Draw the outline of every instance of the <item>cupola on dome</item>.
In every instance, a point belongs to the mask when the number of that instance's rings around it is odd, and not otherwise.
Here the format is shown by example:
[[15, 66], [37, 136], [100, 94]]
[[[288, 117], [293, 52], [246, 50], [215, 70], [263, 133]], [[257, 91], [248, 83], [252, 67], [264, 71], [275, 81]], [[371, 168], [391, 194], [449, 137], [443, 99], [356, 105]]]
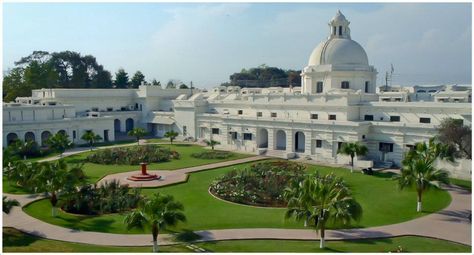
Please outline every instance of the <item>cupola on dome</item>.
[[325, 65], [368, 65], [368, 57], [361, 45], [351, 39], [349, 25], [350, 23], [339, 10], [336, 15], [329, 23], [331, 33], [328, 39], [317, 46], [313, 51], [310, 56], [308, 64], [310, 66]]

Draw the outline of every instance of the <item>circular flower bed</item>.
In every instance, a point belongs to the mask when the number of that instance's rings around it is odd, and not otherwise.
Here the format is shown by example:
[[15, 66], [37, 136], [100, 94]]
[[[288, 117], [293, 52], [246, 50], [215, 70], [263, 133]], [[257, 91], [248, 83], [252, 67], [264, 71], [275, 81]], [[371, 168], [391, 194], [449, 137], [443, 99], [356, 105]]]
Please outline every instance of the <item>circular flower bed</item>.
[[229, 172], [214, 181], [210, 187], [210, 192], [219, 198], [233, 202], [251, 205], [275, 207], [282, 207], [286, 206], [286, 202], [283, 196], [284, 190], [292, 181], [299, 182], [304, 177], [306, 167], [298, 163], [287, 161], [271, 161], [253, 164], [248, 168], [239, 171], [235, 170]]
[[145, 146], [122, 147], [107, 149], [99, 150], [87, 156], [87, 161], [93, 163], [111, 165], [109, 164], [128, 165], [136, 165], [142, 162], [150, 163], [154, 163], [168, 161], [172, 159], [179, 159], [179, 153], [171, 150], [167, 148], [154, 145], [143, 145]]
[[202, 159], [226, 159], [232, 156], [233, 155], [231, 152], [223, 151], [206, 151], [202, 152], [196, 153], [191, 154], [192, 157]]

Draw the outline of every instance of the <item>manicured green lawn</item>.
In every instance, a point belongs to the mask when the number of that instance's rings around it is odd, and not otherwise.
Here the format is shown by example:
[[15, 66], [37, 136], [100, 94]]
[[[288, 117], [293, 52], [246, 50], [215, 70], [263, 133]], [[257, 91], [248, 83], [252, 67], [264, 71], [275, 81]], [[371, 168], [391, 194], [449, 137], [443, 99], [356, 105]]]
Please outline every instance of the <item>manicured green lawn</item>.
[[[131, 252], [136, 253], [149, 252], [153, 251], [151, 247], [129, 247], [107, 246], [92, 245], [67, 242], [45, 239], [29, 235], [12, 228], [3, 228], [3, 252], [64, 252], [62, 253], [71, 252], [110, 252], [119, 253]], [[163, 252], [190, 252], [192, 251], [182, 245], [173, 245], [171, 246], [160, 246], [160, 250]]]
[[[322, 250], [318, 248], [318, 241], [276, 240], [244, 240], [224, 241], [197, 243], [195, 245], [205, 249], [210, 252], [384, 252], [395, 251], [400, 245], [404, 251], [413, 252], [470, 252], [472, 247], [447, 241], [421, 237], [405, 236], [407, 237], [399, 237], [382, 239], [343, 241], [327, 241], [327, 248]], [[15, 229], [9, 228], [3, 228], [3, 251], [6, 252], [132, 252], [136, 253], [141, 252], [150, 252], [152, 247], [127, 247], [103, 246], [82, 244], [45, 239], [25, 234]], [[174, 245], [172, 246], [160, 246], [161, 252], [192, 252], [183, 245]]]
[[12, 181], [8, 180], [5, 176], [2, 176], [2, 182], [3, 180], [2, 186], [3, 184], [2, 188], [4, 193], [17, 194], [28, 194], [29, 192], [22, 187], [17, 185]]
[[318, 241], [275, 240], [240, 240], [197, 243], [198, 246], [212, 252], [304, 252], [308, 253], [321, 252], [349, 252], [353, 253], [360, 252], [395, 252], [400, 245], [404, 252], [470, 252], [472, 247], [447, 241], [421, 237], [411, 236], [380, 239], [341, 241], [326, 241], [326, 249], [320, 249]]
[[[200, 230], [207, 229], [246, 228], [303, 228], [303, 223], [284, 219], [284, 209], [264, 208], [259, 208], [233, 204], [216, 199], [208, 193], [208, 187], [215, 178], [235, 168], [242, 168], [250, 164], [244, 164], [206, 171], [191, 174], [187, 183], [180, 184], [159, 188], [143, 189], [142, 193], [148, 195], [157, 192], [174, 195], [175, 199], [183, 203], [188, 221], [171, 230], [178, 231], [182, 229]], [[360, 222], [352, 225], [351, 227], [367, 227], [399, 223], [437, 211], [447, 206], [450, 202], [450, 196], [446, 191], [433, 189], [425, 194], [423, 200], [424, 213], [416, 213], [416, 192], [412, 190], [399, 191], [391, 173], [378, 173], [372, 177], [358, 173], [351, 174], [347, 169], [315, 166], [310, 166], [309, 171], [319, 170], [323, 174], [333, 172], [344, 178], [353, 191], [354, 195], [361, 205], [364, 211]], [[123, 223], [123, 215], [118, 214], [95, 217], [79, 217], [61, 212], [55, 219], [50, 216], [50, 206], [48, 200], [44, 200], [33, 203], [24, 209], [30, 215], [50, 223], [83, 230], [116, 233], [140, 233], [136, 230], [128, 232]]]
[[453, 178], [450, 178], [450, 180], [451, 184], [456, 185], [468, 190], [472, 190], [472, 181], [470, 180], [465, 180]]

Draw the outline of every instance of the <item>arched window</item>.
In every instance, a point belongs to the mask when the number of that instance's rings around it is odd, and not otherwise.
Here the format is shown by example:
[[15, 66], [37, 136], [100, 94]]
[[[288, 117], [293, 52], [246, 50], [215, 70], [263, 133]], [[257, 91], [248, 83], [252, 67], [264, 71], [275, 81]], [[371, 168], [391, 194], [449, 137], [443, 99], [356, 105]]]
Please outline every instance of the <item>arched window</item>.
[[342, 26], [339, 26], [339, 34], [341, 37], [342, 33]]

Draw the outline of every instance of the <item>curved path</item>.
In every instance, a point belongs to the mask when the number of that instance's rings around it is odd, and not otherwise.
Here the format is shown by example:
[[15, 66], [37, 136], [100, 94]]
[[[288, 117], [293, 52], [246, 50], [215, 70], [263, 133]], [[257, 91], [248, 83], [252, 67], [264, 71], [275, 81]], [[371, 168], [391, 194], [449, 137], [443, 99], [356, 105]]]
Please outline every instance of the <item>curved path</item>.
[[[423, 236], [447, 240], [468, 245], [471, 245], [471, 224], [467, 218], [471, 210], [471, 193], [462, 189], [452, 186], [444, 188], [450, 193], [452, 200], [448, 207], [438, 212], [412, 220], [396, 224], [359, 229], [327, 230], [326, 234], [327, 240], [333, 240], [375, 238], [381, 238], [406, 235], [412, 235]], [[152, 244], [150, 234], [115, 234], [74, 230], [50, 224], [29, 216], [19, 207], [14, 207], [9, 215], [3, 214], [3, 224], [7, 227], [12, 227], [27, 233], [49, 239], [87, 244], [121, 246], [148, 246]], [[284, 239], [319, 240], [314, 230], [306, 229], [284, 229], [262, 228], [251, 228], [249, 229], [228, 229], [195, 231], [202, 237], [199, 241], [233, 240], [240, 239]], [[264, 158], [258, 156], [249, 158], [177, 170], [172, 171], [180, 174], [173, 182], [179, 182], [187, 173], [258, 160]], [[42, 198], [40, 195], [20, 195], [6, 194], [10, 198], [18, 200], [22, 206]], [[163, 234], [159, 236], [160, 244], [172, 244], [176, 243], [170, 234]], [[173, 179], [169, 177], [164, 179], [170, 184]], [[159, 186], [166, 184], [161, 182]]]

